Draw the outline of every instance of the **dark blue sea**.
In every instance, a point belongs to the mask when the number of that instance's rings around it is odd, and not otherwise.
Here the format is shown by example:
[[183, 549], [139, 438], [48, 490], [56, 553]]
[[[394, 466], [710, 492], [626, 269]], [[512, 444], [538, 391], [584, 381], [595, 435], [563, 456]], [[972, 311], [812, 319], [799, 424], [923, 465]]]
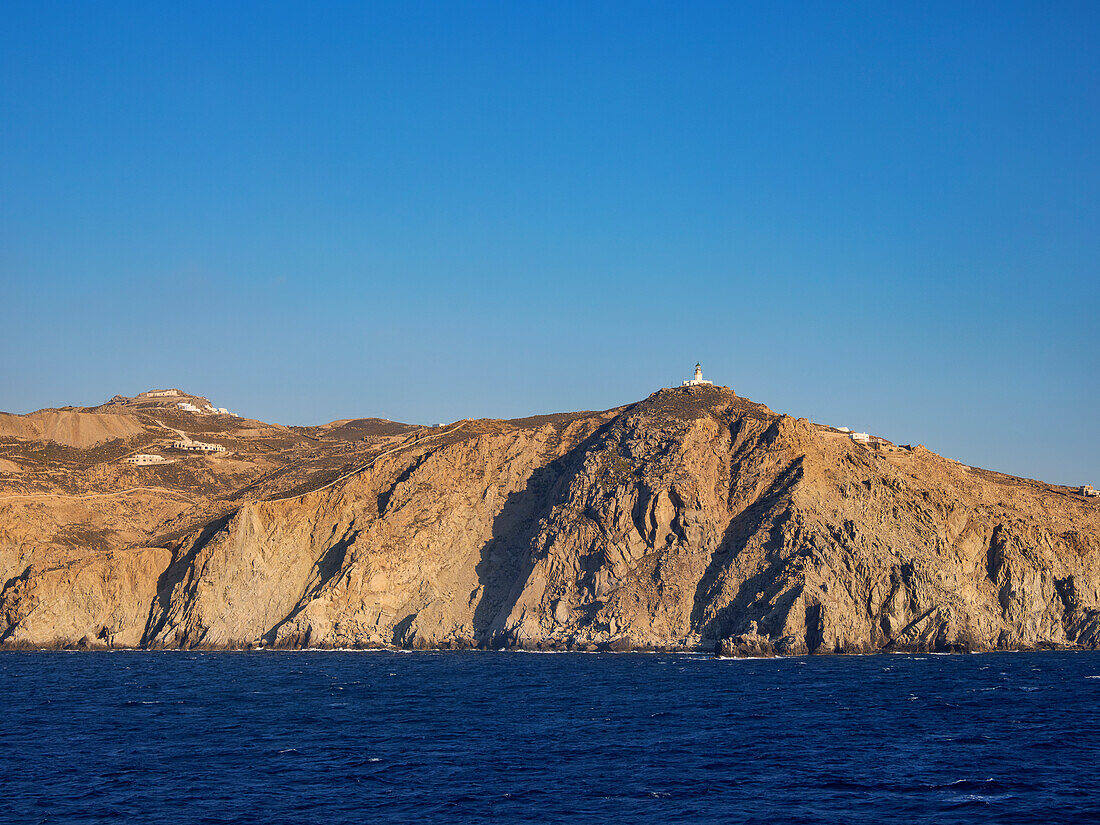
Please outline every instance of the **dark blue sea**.
[[486, 821], [548, 823], [839, 823], [1100, 822], [1100, 654], [897, 655], [739, 660], [668, 654], [393, 653], [389, 652], [109, 653], [16, 652], [0, 654], [0, 823], [457, 823]]

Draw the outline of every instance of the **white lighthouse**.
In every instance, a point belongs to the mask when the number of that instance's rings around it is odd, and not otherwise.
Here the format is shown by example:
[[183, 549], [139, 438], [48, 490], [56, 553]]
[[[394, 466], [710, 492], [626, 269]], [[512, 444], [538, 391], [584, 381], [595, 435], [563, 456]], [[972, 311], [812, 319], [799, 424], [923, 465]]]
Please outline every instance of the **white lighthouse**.
[[694, 378], [682, 382], [682, 386], [712, 385], [713, 381], [705, 380], [703, 377], [701, 366], [698, 362], [695, 367]]

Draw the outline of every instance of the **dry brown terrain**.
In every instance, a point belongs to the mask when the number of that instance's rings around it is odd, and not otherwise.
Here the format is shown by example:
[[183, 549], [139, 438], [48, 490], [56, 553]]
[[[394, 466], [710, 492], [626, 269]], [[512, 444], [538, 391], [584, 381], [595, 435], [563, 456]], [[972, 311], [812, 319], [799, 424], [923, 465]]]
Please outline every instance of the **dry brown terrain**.
[[136, 417], [122, 414], [115, 415], [69, 410], [48, 410], [21, 416], [0, 413], [0, 437], [9, 437], [20, 440], [47, 441], [78, 448], [88, 448], [106, 441], [134, 436], [143, 431], [141, 423]]
[[[717, 648], [731, 654], [1100, 647], [1100, 503], [1066, 488], [969, 468], [919, 447], [856, 444], [835, 430], [774, 413], [721, 387], [668, 388], [621, 409], [418, 427], [371, 418], [292, 428], [239, 418], [179, 411], [173, 399], [116, 398], [104, 406], [0, 417], [0, 641], [5, 647], [523, 647], [549, 649]], [[182, 435], [228, 448], [215, 456], [175, 452], [168, 445]], [[131, 467], [123, 458], [138, 452], [161, 454], [172, 463]]]

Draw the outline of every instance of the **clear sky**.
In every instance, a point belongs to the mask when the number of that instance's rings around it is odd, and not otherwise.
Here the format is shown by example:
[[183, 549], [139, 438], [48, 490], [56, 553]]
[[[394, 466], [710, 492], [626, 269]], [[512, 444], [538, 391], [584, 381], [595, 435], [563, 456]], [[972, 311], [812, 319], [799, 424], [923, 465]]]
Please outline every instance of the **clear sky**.
[[363, 415], [426, 423], [616, 406], [682, 380], [700, 360], [708, 377], [776, 410], [916, 443], [972, 464], [1062, 483], [1100, 482], [1100, 7], [1099, 3], [353, 3], [7, 3], [0, 4], [0, 409], [21, 412], [177, 385], [251, 417], [302, 424]]

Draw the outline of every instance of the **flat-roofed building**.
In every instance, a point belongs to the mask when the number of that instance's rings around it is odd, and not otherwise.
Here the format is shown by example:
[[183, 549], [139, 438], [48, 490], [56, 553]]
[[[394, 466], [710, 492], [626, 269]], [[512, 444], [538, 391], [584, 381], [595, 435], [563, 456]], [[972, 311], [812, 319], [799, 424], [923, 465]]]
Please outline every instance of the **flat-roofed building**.
[[208, 453], [221, 452], [225, 452], [226, 448], [222, 445], [197, 441], [184, 440], [172, 442], [172, 448], [183, 451]]
[[154, 454], [139, 454], [141, 453], [126, 457], [126, 463], [141, 466], [165, 463], [167, 460], [162, 456]]

